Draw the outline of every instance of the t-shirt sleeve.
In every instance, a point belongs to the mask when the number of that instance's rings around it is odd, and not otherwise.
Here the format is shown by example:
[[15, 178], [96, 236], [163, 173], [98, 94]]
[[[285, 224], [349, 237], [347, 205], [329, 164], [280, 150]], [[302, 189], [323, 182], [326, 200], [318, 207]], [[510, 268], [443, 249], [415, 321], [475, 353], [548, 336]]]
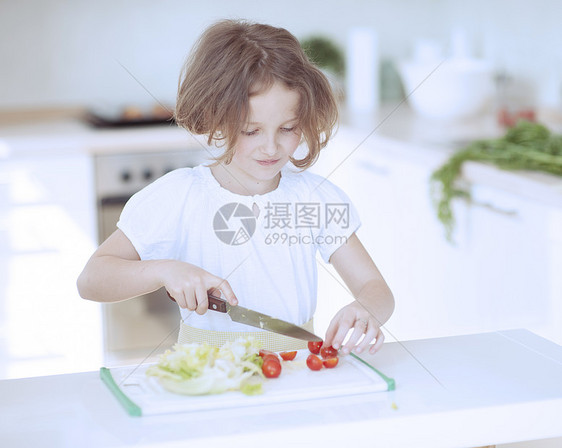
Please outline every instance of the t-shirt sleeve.
[[182, 205], [190, 187], [190, 181], [184, 170], [177, 170], [164, 176], [133, 195], [126, 204], [120, 216], [117, 226], [127, 237], [131, 242], [142, 260], [147, 260], [177, 258], [178, 239], [180, 235]]
[[321, 213], [322, 219], [315, 239], [315, 243], [320, 254], [325, 262], [328, 263], [331, 256], [339, 247], [347, 242], [348, 238], [352, 236], [360, 227], [361, 223], [357, 210], [345, 192], [327, 179], [323, 179], [316, 187], [315, 190], [318, 200], [322, 207]]

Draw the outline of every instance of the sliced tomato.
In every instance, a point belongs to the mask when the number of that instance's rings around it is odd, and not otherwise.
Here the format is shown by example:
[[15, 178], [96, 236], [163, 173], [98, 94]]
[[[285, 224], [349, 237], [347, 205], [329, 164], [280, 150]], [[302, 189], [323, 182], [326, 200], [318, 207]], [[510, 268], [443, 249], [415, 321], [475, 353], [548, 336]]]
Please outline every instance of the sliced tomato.
[[323, 366], [322, 360], [317, 356], [314, 354], [310, 354], [307, 358], [306, 362], [309, 369], [313, 370], [314, 371], [320, 370]]
[[330, 358], [337, 357], [338, 355], [338, 350], [334, 348], [331, 346], [322, 346], [320, 352], [321, 357], [325, 359]]
[[311, 353], [315, 354], [319, 354], [321, 348], [323, 343], [323, 341], [309, 341], [308, 344], [308, 348]]
[[339, 360], [339, 358], [337, 357], [329, 357], [331, 358], [324, 359], [322, 362], [324, 367], [329, 368], [333, 368], [338, 364]]
[[281, 373], [282, 368], [279, 360], [275, 360], [272, 358], [264, 359], [262, 367], [262, 372], [266, 378], [278, 378]]
[[297, 354], [297, 351], [285, 351], [287, 352], [282, 352], [279, 354], [284, 361], [289, 361], [294, 360]]

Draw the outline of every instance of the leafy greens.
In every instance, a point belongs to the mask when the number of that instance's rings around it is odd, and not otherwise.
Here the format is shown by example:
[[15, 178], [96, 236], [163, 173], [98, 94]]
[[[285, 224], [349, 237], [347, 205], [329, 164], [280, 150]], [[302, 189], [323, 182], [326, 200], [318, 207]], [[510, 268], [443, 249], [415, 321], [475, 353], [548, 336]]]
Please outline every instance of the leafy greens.
[[158, 363], [148, 368], [146, 374], [157, 378], [162, 386], [170, 392], [187, 395], [198, 395], [223, 393], [229, 390], [239, 390], [248, 395], [254, 395], [262, 392], [262, 382], [263, 374], [261, 369], [262, 361], [259, 355], [259, 345], [253, 338], [247, 338], [225, 343], [221, 348], [214, 347], [204, 343], [175, 344], [172, 350], [168, 350], [160, 356]]
[[552, 134], [544, 125], [520, 120], [516, 126], [508, 130], [504, 137], [497, 139], [475, 141], [462, 150], [454, 154], [446, 163], [433, 173], [431, 179], [432, 195], [437, 211], [438, 217], [445, 227], [446, 237], [450, 242], [454, 224], [454, 218], [451, 206], [452, 198], [461, 197], [470, 200], [470, 193], [467, 189], [460, 186], [457, 181], [460, 177], [463, 163], [468, 160], [491, 163], [502, 169], [509, 170], [528, 170], [541, 171], [552, 174], [562, 176], [562, 135]]

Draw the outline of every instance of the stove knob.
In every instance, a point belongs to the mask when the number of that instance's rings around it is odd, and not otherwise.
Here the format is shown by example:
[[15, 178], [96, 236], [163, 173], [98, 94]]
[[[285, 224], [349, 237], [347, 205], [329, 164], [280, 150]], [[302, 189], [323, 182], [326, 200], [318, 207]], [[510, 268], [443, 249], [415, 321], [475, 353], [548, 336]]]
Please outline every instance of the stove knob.
[[143, 171], [142, 175], [144, 180], [148, 181], [152, 179], [153, 177], [153, 172], [151, 169], [147, 168]]
[[120, 175], [121, 181], [126, 183], [130, 181], [131, 181], [132, 175], [130, 171], [126, 170], [125, 170], [120, 173]]

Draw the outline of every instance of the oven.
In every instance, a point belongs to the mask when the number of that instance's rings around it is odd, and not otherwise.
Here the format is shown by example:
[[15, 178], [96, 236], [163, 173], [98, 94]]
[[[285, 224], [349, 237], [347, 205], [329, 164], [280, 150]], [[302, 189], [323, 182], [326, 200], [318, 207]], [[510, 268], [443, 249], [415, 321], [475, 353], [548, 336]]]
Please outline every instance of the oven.
[[[200, 147], [171, 150], [96, 155], [94, 160], [95, 172], [98, 227], [98, 237], [100, 243], [116, 230], [116, 223], [125, 204], [133, 194], [167, 172], [182, 167], [193, 167], [209, 159], [207, 151]], [[179, 311], [177, 305], [168, 298], [163, 288], [155, 292], [117, 303], [103, 304], [103, 329], [104, 361], [108, 364], [118, 361], [137, 359], [146, 355], [160, 345], [169, 346], [176, 342], [179, 319]]]

